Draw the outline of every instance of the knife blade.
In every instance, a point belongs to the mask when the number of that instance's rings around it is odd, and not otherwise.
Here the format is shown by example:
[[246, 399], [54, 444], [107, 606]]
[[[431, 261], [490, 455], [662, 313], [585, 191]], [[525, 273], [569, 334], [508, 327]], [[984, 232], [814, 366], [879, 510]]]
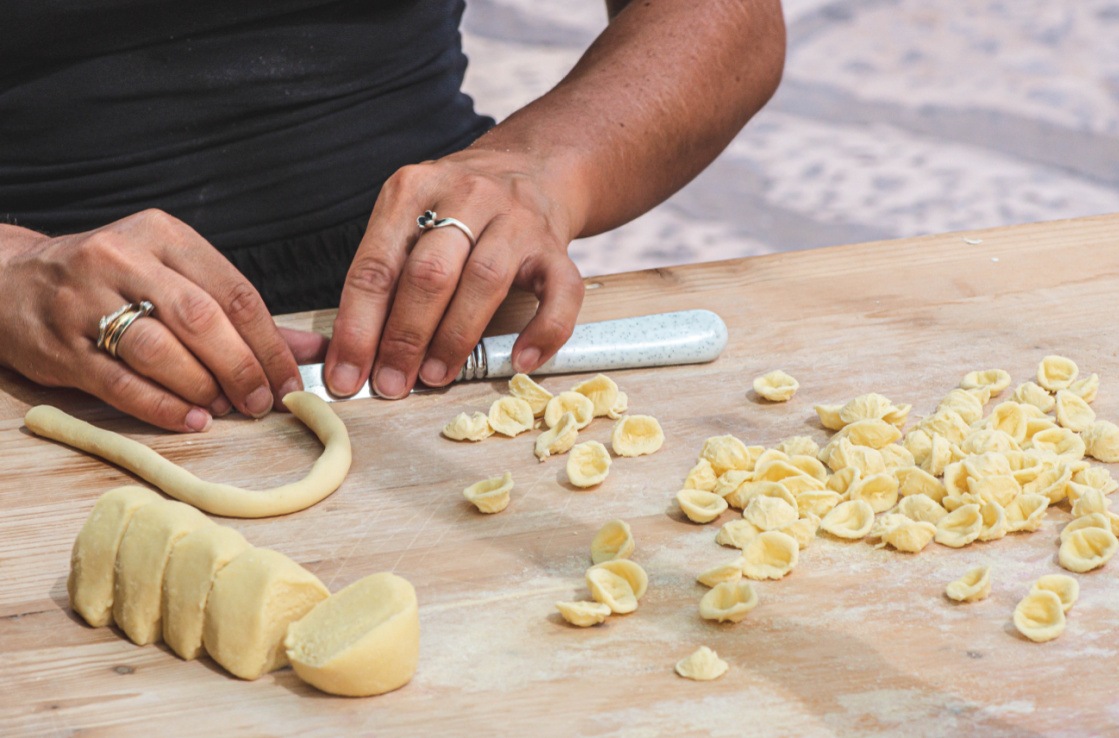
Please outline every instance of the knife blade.
[[[718, 315], [708, 310], [687, 310], [581, 324], [576, 326], [571, 337], [557, 353], [534, 372], [533, 376], [666, 366], [710, 362], [719, 357], [728, 339], [727, 326]], [[453, 382], [512, 377], [515, 373], [512, 363], [512, 348], [518, 334], [507, 334], [482, 338]], [[377, 397], [368, 381], [351, 397], [332, 395], [326, 387], [323, 375], [324, 364], [303, 365], [299, 367], [305, 390], [329, 402]], [[421, 392], [442, 389], [419, 386], [412, 392]]]

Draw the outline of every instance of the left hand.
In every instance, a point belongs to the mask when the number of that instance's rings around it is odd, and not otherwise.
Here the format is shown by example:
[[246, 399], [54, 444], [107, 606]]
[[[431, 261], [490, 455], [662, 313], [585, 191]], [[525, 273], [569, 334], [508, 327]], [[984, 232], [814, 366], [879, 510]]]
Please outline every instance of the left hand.
[[[442, 386], [453, 380], [512, 285], [534, 291], [540, 306], [513, 346], [513, 362], [518, 371], [531, 372], [555, 353], [571, 335], [584, 294], [583, 282], [566, 249], [580, 227], [572, 213], [548, 191], [543, 166], [526, 154], [470, 148], [436, 161], [403, 167], [386, 182], [375, 204], [369, 225], [348, 273], [326, 358], [326, 380], [333, 393], [352, 395], [370, 375], [376, 392], [387, 399], [406, 396], [418, 378], [428, 386]], [[416, 219], [427, 209], [441, 217], [452, 217], [466, 224], [478, 240], [473, 249], [464, 233], [451, 226], [421, 232]]]

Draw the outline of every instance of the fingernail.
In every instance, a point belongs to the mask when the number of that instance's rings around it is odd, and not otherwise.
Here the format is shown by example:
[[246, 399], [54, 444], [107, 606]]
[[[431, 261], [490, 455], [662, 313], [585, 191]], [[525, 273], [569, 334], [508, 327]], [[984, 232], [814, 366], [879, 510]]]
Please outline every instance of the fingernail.
[[302, 391], [302, 382], [297, 378], [291, 378], [281, 386], [280, 397], [282, 399], [292, 392]]
[[445, 363], [440, 360], [433, 358], [429, 358], [424, 361], [420, 371], [420, 376], [424, 383], [433, 386], [443, 383], [447, 370]]
[[261, 386], [248, 395], [245, 401], [246, 408], [253, 417], [258, 418], [266, 414], [272, 409], [273, 399], [271, 392], [267, 386]]
[[203, 432], [209, 429], [212, 422], [212, 416], [201, 408], [195, 407], [190, 410], [185, 418], [185, 423], [186, 427], [195, 432]]
[[354, 394], [358, 389], [358, 384], [361, 372], [357, 366], [343, 362], [334, 366], [327, 379], [328, 387], [333, 394], [346, 396]]
[[213, 417], [222, 417], [230, 413], [232, 409], [232, 405], [228, 399], [223, 395], [217, 398], [210, 406], [210, 412]]
[[374, 383], [374, 388], [378, 395], [385, 398], [394, 399], [401, 397], [405, 394], [405, 377], [403, 373], [396, 369], [389, 367], [384, 367], [377, 371]]
[[529, 373], [537, 368], [537, 364], [540, 358], [540, 351], [534, 347], [530, 347], [520, 352], [515, 363], [518, 372]]

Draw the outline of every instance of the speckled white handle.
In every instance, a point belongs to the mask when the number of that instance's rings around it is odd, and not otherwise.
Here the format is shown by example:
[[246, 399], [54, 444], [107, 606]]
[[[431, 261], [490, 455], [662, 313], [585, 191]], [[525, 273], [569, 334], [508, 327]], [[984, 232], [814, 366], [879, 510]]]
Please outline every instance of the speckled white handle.
[[[576, 325], [572, 336], [556, 355], [532, 374], [539, 375], [587, 372], [708, 362], [718, 357], [727, 343], [727, 327], [718, 315], [708, 310], [689, 310]], [[515, 372], [510, 357], [517, 334], [483, 338], [475, 354], [460, 373], [459, 379], [511, 377]]]

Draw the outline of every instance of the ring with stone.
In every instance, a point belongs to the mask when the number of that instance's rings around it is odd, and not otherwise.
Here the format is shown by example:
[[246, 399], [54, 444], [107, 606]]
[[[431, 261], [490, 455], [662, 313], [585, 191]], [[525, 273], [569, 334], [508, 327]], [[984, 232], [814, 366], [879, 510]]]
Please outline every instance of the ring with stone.
[[423, 214], [417, 218], [417, 222], [421, 231], [426, 231], [450, 226], [456, 228], [467, 237], [470, 247], [473, 248], [476, 244], [476, 240], [474, 235], [470, 228], [465, 224], [457, 219], [448, 217], [444, 218], [438, 218], [436, 212], [431, 210], [425, 210]]
[[144, 300], [139, 303], [128, 303], [112, 313], [100, 318], [98, 339], [96, 343], [97, 347], [107, 352], [114, 358], [118, 358], [117, 349], [119, 343], [125, 332], [137, 319], [149, 316], [154, 310], [154, 305], [150, 301]]

